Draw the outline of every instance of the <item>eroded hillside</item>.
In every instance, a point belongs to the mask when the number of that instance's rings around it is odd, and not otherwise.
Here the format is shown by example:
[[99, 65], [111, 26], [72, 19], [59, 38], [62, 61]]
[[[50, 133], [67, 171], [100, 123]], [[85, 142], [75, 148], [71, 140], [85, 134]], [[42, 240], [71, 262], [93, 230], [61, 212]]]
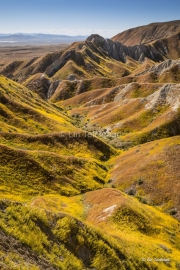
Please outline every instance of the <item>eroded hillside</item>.
[[20, 270], [69, 269], [86, 270], [91, 269], [102, 270], [107, 269], [120, 270], [153, 270], [180, 269], [180, 240], [179, 236], [180, 204], [179, 196], [180, 162], [180, 61], [178, 22], [162, 24], [151, 24], [146, 32], [143, 27], [131, 30], [131, 39], [127, 39], [127, 33], [123, 33], [111, 40], [95, 35], [90, 36], [85, 42], [74, 43], [63, 50], [30, 59], [18, 59], [7, 64], [1, 63], [0, 78], [0, 270]]

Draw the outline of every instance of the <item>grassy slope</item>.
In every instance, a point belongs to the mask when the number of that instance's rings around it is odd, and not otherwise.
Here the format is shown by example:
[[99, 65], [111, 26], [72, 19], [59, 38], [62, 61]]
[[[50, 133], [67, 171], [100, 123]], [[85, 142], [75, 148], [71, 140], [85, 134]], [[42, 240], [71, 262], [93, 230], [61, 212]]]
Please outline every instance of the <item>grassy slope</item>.
[[[84, 93], [63, 101], [57, 102], [57, 105], [64, 107], [68, 110], [68, 114], [76, 120], [76, 124], [80, 127], [88, 130], [94, 132], [98, 131], [100, 136], [105, 137], [110, 144], [118, 146], [129, 144], [137, 144], [180, 134], [179, 125], [178, 97], [176, 100], [175, 96], [179, 97], [179, 84], [172, 84], [170, 91], [164, 95], [165, 84], [147, 83], [140, 84], [136, 83], [132, 83], [110, 88], [99, 89]], [[109, 136], [113, 132], [115, 140], [114, 138]], [[172, 103], [172, 96], [174, 100]]]
[[0, 162], [1, 168], [2, 181], [1, 192], [20, 194], [20, 193], [24, 196], [35, 194], [42, 194], [51, 192], [69, 195], [78, 194], [90, 190], [101, 188], [106, 183], [107, 167], [107, 161], [116, 151], [98, 139], [91, 137], [87, 137], [85, 133], [73, 133], [49, 134], [36, 136], [1, 133], [1, 142], [0, 149], [2, 158]]
[[[61, 270], [72, 269], [79, 270], [93, 268], [104, 269], [104, 266], [109, 268], [120, 269], [122, 262], [126, 258], [121, 252], [117, 245], [110, 239], [108, 239], [99, 232], [68, 215], [59, 213], [55, 214], [49, 211], [39, 210], [35, 208], [24, 206], [20, 204], [2, 202], [0, 214], [1, 217], [0, 226], [4, 233], [0, 234], [1, 240], [4, 239], [8, 240], [6, 245], [0, 254], [1, 260], [1, 269], [63, 269]], [[11, 241], [12, 245], [9, 245], [9, 241]], [[15, 243], [16, 245], [16, 252], [15, 249]], [[2, 247], [2, 241], [0, 245]], [[123, 267], [122, 269], [127, 269]]]
[[159, 205], [166, 211], [178, 217], [180, 216], [180, 205], [178, 195], [180, 191], [179, 188], [179, 162], [180, 154], [179, 149], [180, 141], [180, 137], [176, 135], [176, 137], [159, 140], [134, 147], [123, 153], [116, 161], [116, 165], [111, 172], [112, 183], [117, 187], [135, 196], [144, 202], [154, 205]]
[[[131, 196], [126, 195], [115, 189], [106, 188], [70, 198], [54, 195], [39, 196], [34, 198], [25, 205], [15, 203], [11, 203], [7, 201], [1, 202], [1, 221], [0, 225], [6, 235], [10, 234], [14, 238], [19, 239], [18, 248], [18, 255], [15, 260], [22, 265], [23, 260], [27, 263], [26, 258], [21, 250], [30, 248], [30, 258], [34, 257], [32, 252], [36, 252], [38, 260], [32, 260], [37, 267], [37, 265], [42, 269], [43, 262], [52, 267], [56, 266], [60, 269], [88, 269], [93, 266], [96, 269], [160, 269], [178, 269], [178, 264], [180, 257], [180, 252], [179, 223], [171, 217], [166, 215], [154, 207], [143, 204]], [[7, 247], [7, 249], [1, 256], [8, 257], [7, 263], [11, 265], [15, 259], [10, 255], [8, 256], [4, 254], [11, 247]], [[168, 262], [156, 262], [155, 258], [163, 258], [168, 260]], [[29, 226], [32, 228], [29, 237], [25, 237]], [[60, 253], [61, 255], [61, 261], [57, 260]], [[151, 262], [146, 261], [148, 258], [153, 259]], [[17, 229], [21, 227], [20, 233]], [[38, 240], [35, 234], [39, 235]], [[145, 262], [142, 258], [146, 258]]]
[[55, 132], [66, 131], [76, 131], [77, 129], [71, 124], [71, 120], [62, 113], [54, 106], [42, 100], [38, 96], [19, 84], [12, 81], [0, 75], [0, 111], [1, 131], [9, 132], [28, 133], [34, 134], [39, 133]]
[[[65, 194], [69, 196], [100, 188], [106, 183], [107, 167], [107, 161], [117, 152], [112, 148], [97, 138], [90, 136], [73, 125], [71, 120], [55, 107], [44, 101], [24, 87], [5, 78], [1, 77], [1, 104], [2, 109], [1, 114], [0, 154], [1, 153], [0, 167], [1, 179], [1, 193], [24, 196], [31, 196], [34, 194], [42, 194], [51, 192], [56, 193]], [[57, 133], [50, 133], [53, 129]]]
[[[170, 269], [178, 269], [180, 256], [179, 251], [178, 222], [151, 206], [142, 204], [146, 199], [146, 194], [141, 192], [137, 194], [137, 199], [112, 189], [105, 189], [84, 193], [90, 190], [100, 189], [108, 185], [117, 185], [117, 188], [124, 188], [119, 181], [119, 171], [122, 172], [121, 163], [126, 155], [130, 158], [127, 162], [131, 168], [133, 162], [141, 162], [142, 156], [137, 156], [139, 148], [131, 149], [119, 157], [117, 166], [112, 172], [112, 176], [107, 174], [114, 161], [110, 159], [117, 153], [113, 148], [96, 138], [87, 136], [77, 128], [73, 126], [73, 122], [64, 114], [62, 110], [42, 100], [35, 94], [28, 91], [25, 87], [1, 77], [1, 115], [2, 131], [0, 135], [0, 144], [1, 158], [0, 162], [1, 184], [1, 199], [0, 212], [1, 242], [14, 243], [0, 246], [1, 269], [50, 269], [87, 269], [91, 268], [100, 269]], [[155, 170], [162, 168], [162, 175], [166, 169], [167, 181], [173, 173], [173, 184], [176, 190], [177, 177], [174, 173], [175, 167], [179, 163], [174, 161], [174, 147], [178, 147], [179, 141], [178, 136], [176, 140], [161, 142], [159, 151], [164, 151], [164, 145], [168, 143], [169, 147], [165, 154], [170, 153], [167, 162], [172, 159], [172, 168], [168, 168], [157, 159], [157, 165], [155, 160]], [[142, 261], [142, 257], [171, 258], [169, 263], [150, 262]], [[171, 202], [167, 201], [163, 210], [174, 210], [176, 200]], [[124, 182], [133, 180], [134, 175], [129, 175], [126, 170]], [[149, 144], [145, 144], [142, 151], [148, 151]], [[145, 160], [150, 163], [144, 170], [152, 166], [150, 159]], [[108, 209], [116, 204], [114, 212]], [[144, 183], [137, 182], [143, 190]], [[71, 196], [69, 199], [58, 194]], [[169, 191], [169, 185], [164, 189]], [[153, 142], [151, 148], [155, 147]], [[159, 184], [162, 180], [158, 178]]]

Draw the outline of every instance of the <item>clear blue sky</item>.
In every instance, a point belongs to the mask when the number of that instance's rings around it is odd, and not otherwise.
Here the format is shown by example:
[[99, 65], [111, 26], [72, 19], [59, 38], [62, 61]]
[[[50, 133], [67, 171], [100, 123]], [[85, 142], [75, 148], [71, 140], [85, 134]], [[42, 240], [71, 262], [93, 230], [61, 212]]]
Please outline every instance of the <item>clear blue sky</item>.
[[125, 1], [117, 0], [53, 0], [0, 0], [0, 33], [30, 32], [33, 33], [48, 33], [72, 35], [89, 35], [93, 33], [97, 33], [105, 37], [111, 37], [124, 30], [153, 22], [176, 20], [180, 20], [180, 0], [153, 0], [149, 1], [145, 0], [123, 0]]

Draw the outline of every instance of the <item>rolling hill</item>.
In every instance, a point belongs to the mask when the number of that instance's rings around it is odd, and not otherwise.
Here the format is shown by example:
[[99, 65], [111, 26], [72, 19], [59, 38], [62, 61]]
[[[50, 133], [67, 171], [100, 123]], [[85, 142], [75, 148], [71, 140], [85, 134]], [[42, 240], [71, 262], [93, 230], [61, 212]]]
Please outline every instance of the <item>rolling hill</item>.
[[180, 215], [179, 184], [180, 172], [179, 168], [180, 154], [180, 76], [179, 21], [158, 23], [129, 30], [111, 39], [105, 39], [97, 35], [92, 35], [83, 42], [75, 42], [65, 49], [27, 59], [16, 59], [6, 65], [0, 61], [0, 241], [0, 269], [5, 270], [64, 270], [68, 269], [79, 270], [109, 270], [157, 270], [180, 269]]
[[53, 80], [64, 79], [68, 78], [69, 75], [73, 74], [78, 78], [76, 79], [91, 78], [96, 76], [111, 77], [118, 77], [120, 72], [122, 76], [126, 76], [133, 70], [133, 66], [124, 64], [129, 60], [133, 62], [136, 61], [143, 62], [147, 58], [157, 62], [164, 60], [164, 55], [160, 50], [160, 52], [152, 45], [137, 45], [132, 47], [128, 47], [118, 42], [114, 42], [109, 39], [105, 39], [98, 35], [93, 35], [88, 37], [85, 42], [76, 42], [63, 51], [46, 55], [40, 58], [31, 60], [27, 62], [21, 61], [15, 61], [1, 68], [0, 73], [10, 78], [17, 79], [20, 81], [24, 81], [31, 75], [38, 73], [44, 73]]
[[151, 23], [151, 24], [138, 27], [130, 29], [118, 34], [112, 38], [113, 41], [117, 41], [122, 43], [127, 46], [133, 46], [139, 44], [143, 44], [150, 43], [159, 39], [163, 39], [171, 37], [180, 32], [180, 20], [176, 20], [176, 21], [165, 22], [155, 23]]

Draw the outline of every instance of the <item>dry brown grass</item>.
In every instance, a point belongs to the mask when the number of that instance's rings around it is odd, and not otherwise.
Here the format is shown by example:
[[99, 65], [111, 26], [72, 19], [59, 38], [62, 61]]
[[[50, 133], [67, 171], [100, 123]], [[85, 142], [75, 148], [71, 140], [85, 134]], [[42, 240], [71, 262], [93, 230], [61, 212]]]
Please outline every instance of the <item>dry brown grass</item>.
[[125, 191], [132, 191], [136, 196], [140, 196], [145, 197], [150, 204], [161, 205], [164, 209], [169, 210], [172, 208], [177, 208], [177, 215], [180, 216], [180, 202], [177, 194], [180, 194], [179, 184], [180, 172], [179, 168], [180, 156], [180, 137], [179, 136], [175, 137], [152, 142], [139, 146], [133, 148], [129, 150], [123, 154], [117, 159], [116, 164], [114, 168], [111, 173], [111, 177], [113, 180], [113, 184], [119, 188]]
[[152, 41], [161, 39], [171, 37], [175, 34], [173, 33], [178, 33], [180, 30], [179, 23], [178, 19], [177, 21], [164, 22], [160, 23], [152, 23], [147, 25], [141, 26], [134, 28], [129, 29], [122, 32], [113, 37], [112, 38], [113, 41], [118, 41], [128, 46], [131, 46], [143, 43], [144, 44], [146, 44], [152, 42]]
[[87, 208], [86, 220], [94, 224], [100, 223], [108, 218], [108, 212], [103, 212], [105, 209], [115, 205], [119, 207], [126, 203], [126, 199], [123, 194], [116, 190], [115, 189], [105, 188], [106, 189], [98, 190], [93, 192], [89, 192], [84, 195], [84, 199], [83, 201]]

